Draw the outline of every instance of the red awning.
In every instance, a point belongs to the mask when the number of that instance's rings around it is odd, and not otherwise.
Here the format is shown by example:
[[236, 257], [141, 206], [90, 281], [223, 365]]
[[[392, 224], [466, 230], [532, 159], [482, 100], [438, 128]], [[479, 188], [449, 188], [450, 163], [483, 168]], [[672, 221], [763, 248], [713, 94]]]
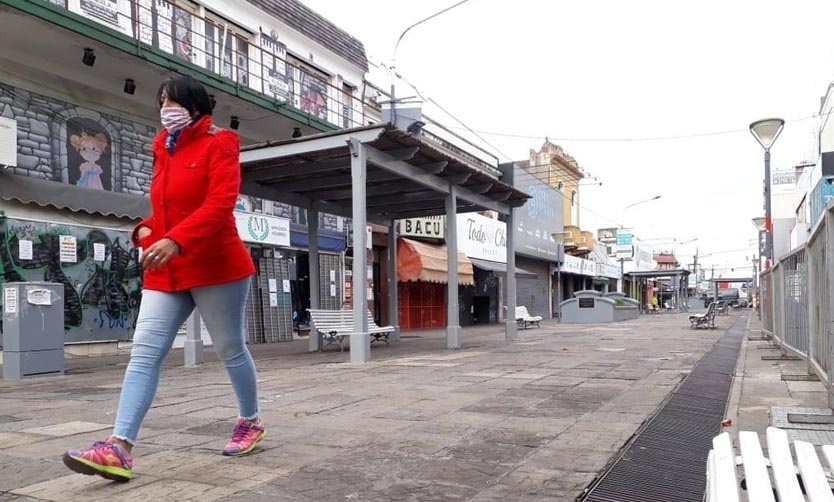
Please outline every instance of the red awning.
[[[399, 282], [421, 281], [446, 284], [448, 279], [448, 270], [447, 247], [443, 245], [433, 245], [402, 238], [397, 238], [397, 274]], [[458, 282], [462, 285], [474, 285], [474, 276], [473, 265], [465, 255], [458, 253]]]

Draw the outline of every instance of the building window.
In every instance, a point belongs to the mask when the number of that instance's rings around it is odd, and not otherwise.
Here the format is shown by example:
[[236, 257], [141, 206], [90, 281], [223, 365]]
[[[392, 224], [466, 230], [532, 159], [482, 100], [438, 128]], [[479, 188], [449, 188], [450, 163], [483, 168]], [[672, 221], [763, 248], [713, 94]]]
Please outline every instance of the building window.
[[249, 48], [248, 36], [243, 30], [229, 25], [228, 21], [215, 19], [206, 19], [206, 68], [224, 77], [248, 86], [249, 82], [249, 58], [248, 54]]
[[330, 76], [325, 73], [320, 71], [292, 56], [288, 56], [288, 60], [296, 69], [298, 88], [298, 93], [295, 97], [297, 100], [297, 107], [301, 110], [308, 113], [317, 118], [327, 121], [328, 117], [328, 88]]

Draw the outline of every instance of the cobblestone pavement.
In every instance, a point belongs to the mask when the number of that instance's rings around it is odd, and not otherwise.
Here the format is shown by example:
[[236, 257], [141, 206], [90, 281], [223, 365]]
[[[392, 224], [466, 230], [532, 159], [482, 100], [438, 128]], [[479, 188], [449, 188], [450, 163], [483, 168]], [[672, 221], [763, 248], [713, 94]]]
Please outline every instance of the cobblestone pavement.
[[126, 355], [70, 360], [68, 375], [15, 382], [0, 381], [0, 502], [48, 501], [153, 501], [157, 500], [234, 501], [534, 501], [573, 500], [595, 477], [734, 320], [736, 315], [718, 316], [716, 330], [690, 330], [685, 314], [659, 314], [609, 325], [568, 325], [545, 322], [541, 328], [522, 331], [517, 342], [504, 341], [503, 326], [464, 329], [462, 350], [446, 351], [443, 333], [414, 333], [389, 347], [374, 345], [371, 364], [351, 365], [348, 352], [303, 353], [306, 341], [252, 347], [259, 368], [260, 400], [269, 435], [257, 453], [243, 458], [227, 458], [218, 454], [231, 432], [236, 412], [231, 388], [221, 365], [211, 361], [197, 368], [183, 368], [181, 351], [169, 357], [156, 400], [146, 420], [135, 453], [136, 478], [125, 485], [69, 472], [59, 458], [67, 447], [83, 447], [110, 434]]

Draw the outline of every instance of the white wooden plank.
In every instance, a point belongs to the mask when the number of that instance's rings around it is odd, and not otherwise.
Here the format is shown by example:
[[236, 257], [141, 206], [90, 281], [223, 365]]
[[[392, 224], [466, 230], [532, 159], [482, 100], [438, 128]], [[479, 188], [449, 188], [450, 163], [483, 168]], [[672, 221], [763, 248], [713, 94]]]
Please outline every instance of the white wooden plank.
[[780, 502], [805, 502], [796, 476], [796, 472], [791, 454], [786, 432], [780, 429], [773, 427], [768, 427], [767, 432], [768, 453], [770, 460]]
[[830, 445], [823, 445], [822, 447], [823, 453], [829, 467], [829, 470], [834, 471], [834, 446]]
[[808, 499], [811, 502], [834, 502], [834, 498], [825, 476], [822, 466], [819, 461], [814, 445], [805, 441], [795, 440], [794, 447], [796, 452], [797, 462]]
[[716, 502], [739, 502], [738, 483], [736, 475], [736, 470], [731, 439], [729, 433], [725, 432], [713, 438], [713, 447], [715, 467], [715, 476], [714, 483], [717, 489], [717, 495]]
[[762, 450], [757, 433], [752, 431], [741, 431], [739, 434], [739, 443], [742, 456], [748, 495], [748, 499], [752, 501], [771, 502], [775, 502], [769, 475]]
[[717, 485], [715, 481], [715, 470], [714, 451], [710, 450], [708, 455], [707, 466], [707, 481], [706, 502], [717, 502]]

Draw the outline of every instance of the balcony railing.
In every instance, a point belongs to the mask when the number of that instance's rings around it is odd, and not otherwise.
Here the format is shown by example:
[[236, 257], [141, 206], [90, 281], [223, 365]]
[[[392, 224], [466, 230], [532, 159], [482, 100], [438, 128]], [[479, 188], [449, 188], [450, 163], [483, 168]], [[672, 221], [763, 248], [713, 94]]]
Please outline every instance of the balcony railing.
[[329, 75], [301, 59], [288, 54], [287, 47], [266, 32], [252, 33], [219, 16], [200, 17], [192, 10], [166, 0], [80, 0], [67, 4], [67, 0], [48, 0], [53, 3], [118, 31], [148, 46], [155, 48], [220, 76], [238, 86], [242, 86], [339, 128], [349, 128], [366, 124], [365, 110], [356, 88], [342, 81], [340, 76]]
[[[330, 75], [307, 61], [293, 56], [275, 34], [262, 32], [254, 33], [210, 12], [204, 18], [197, 14], [197, 8], [189, 9], [184, 2], [173, 3], [168, 0], [76, 0], [48, 0], [52, 3], [116, 30], [147, 46], [152, 47], [217, 75], [236, 86], [247, 88], [338, 128], [349, 128], [380, 122], [381, 110], [377, 102], [386, 95], [381, 91], [375, 100], [370, 94], [380, 90], [368, 85], [368, 96], [336, 75]], [[446, 153], [475, 166], [496, 177], [500, 176], [497, 157], [483, 148], [423, 115], [424, 127], [421, 138]]]

